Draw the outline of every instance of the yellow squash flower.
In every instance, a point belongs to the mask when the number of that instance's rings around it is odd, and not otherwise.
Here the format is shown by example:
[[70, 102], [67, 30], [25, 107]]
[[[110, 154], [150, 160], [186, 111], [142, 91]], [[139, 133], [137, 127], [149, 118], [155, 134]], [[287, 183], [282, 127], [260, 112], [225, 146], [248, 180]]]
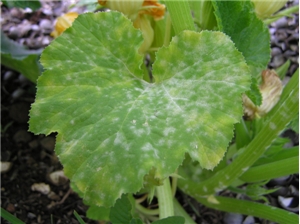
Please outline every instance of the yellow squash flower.
[[56, 22], [54, 31], [49, 34], [55, 38], [62, 34], [65, 30], [71, 26], [74, 21], [78, 16], [78, 13], [74, 12], [70, 12], [58, 17]]

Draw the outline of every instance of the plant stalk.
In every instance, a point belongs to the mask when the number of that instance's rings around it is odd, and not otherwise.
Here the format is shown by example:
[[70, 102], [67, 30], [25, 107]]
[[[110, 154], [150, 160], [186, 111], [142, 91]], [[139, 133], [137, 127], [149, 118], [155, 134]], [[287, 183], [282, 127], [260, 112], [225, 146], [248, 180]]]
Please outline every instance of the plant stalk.
[[181, 216], [185, 219], [185, 223], [188, 224], [196, 224], [195, 222], [190, 216], [183, 208], [177, 200], [175, 197], [173, 201], [174, 205], [174, 212], [176, 216]]
[[174, 209], [173, 200], [172, 191], [170, 183], [169, 178], [167, 178], [163, 181], [163, 185], [159, 186], [156, 187], [157, 194], [159, 206], [159, 215], [160, 219], [166, 218], [170, 216], [174, 216]]

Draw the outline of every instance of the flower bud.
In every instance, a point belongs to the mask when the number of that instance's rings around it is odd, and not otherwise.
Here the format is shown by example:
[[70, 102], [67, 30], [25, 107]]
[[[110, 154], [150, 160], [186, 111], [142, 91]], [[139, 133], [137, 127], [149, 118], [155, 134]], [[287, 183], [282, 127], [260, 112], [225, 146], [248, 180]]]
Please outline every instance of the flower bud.
[[288, 0], [252, 0], [255, 6], [255, 10], [258, 18], [263, 19], [267, 18], [269, 17], [280, 9], [285, 5]]
[[247, 118], [252, 119], [256, 117], [261, 117], [265, 115], [276, 105], [280, 98], [282, 91], [283, 88], [282, 83], [279, 77], [274, 70], [264, 70], [262, 73], [262, 83], [259, 88], [262, 96], [262, 103], [260, 106], [256, 106], [245, 94], [243, 95], [244, 113], [246, 117]]
[[70, 12], [58, 17], [56, 22], [54, 31], [49, 34], [55, 38], [62, 34], [65, 30], [71, 26], [74, 21], [78, 16], [78, 13], [74, 12]]

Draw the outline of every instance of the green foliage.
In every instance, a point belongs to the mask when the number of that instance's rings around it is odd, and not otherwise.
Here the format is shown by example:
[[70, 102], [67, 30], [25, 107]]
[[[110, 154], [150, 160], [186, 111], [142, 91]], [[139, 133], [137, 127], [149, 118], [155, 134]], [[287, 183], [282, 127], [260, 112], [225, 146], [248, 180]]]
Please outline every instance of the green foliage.
[[232, 40], [235, 44], [238, 50], [242, 52], [248, 65], [250, 66], [252, 74], [257, 78], [260, 74], [262, 70], [266, 68], [268, 63], [270, 59], [270, 37], [268, 29], [266, 25], [262, 21], [257, 18], [254, 10], [253, 5], [250, 0], [242, 1], [223, 1], [213, 0], [213, 5], [215, 9], [215, 12], [219, 29], [231, 37]]
[[108, 221], [110, 220], [109, 218], [110, 212], [110, 208], [107, 208], [102, 206], [100, 207], [96, 205], [92, 205], [88, 208], [87, 213], [87, 217], [91, 218], [89, 219], [100, 220]]
[[83, 220], [75, 210], [74, 211], [74, 215], [79, 222], [81, 224], [85, 224], [85, 222]]
[[19, 219], [11, 214], [5, 210], [6, 209], [1, 208], [1, 217], [6, 220], [13, 224], [24, 224], [24, 222], [23, 222]]
[[258, 86], [257, 79], [253, 77], [252, 80], [250, 88], [250, 90], [246, 92], [246, 94], [249, 98], [256, 106], [260, 106], [262, 102], [262, 97]]
[[[258, 86], [261, 70], [265, 69], [270, 58], [270, 39], [267, 27], [256, 17], [251, 1], [215, 1], [209, 2], [165, 1], [169, 15], [159, 22], [151, 20], [155, 38], [150, 51], [150, 67], [144, 65], [144, 56], [137, 52], [143, 40], [141, 32], [133, 27], [131, 21], [118, 12], [87, 13], [78, 17], [72, 26], [46, 48], [40, 59], [46, 71], [38, 78], [36, 100], [30, 112], [30, 131], [47, 134], [57, 132], [56, 152], [64, 167], [65, 174], [70, 178], [72, 187], [90, 207], [87, 214], [90, 218], [118, 223], [140, 224], [145, 221], [160, 219], [154, 224], [194, 222], [173, 197], [176, 184], [186, 193], [205, 205], [219, 210], [252, 215], [284, 223], [294, 223], [298, 216], [279, 209], [257, 203], [216, 196], [218, 192], [227, 188], [243, 193], [256, 200], [271, 192], [262, 187], [267, 179], [298, 172], [298, 148], [284, 149], [285, 140], [277, 136], [290, 124], [295, 129], [299, 111], [297, 72], [284, 88], [280, 101], [262, 120], [243, 121], [242, 96], [245, 92], [256, 105], [262, 104]], [[138, 191], [148, 193], [148, 198], [158, 197], [159, 208], [152, 210], [144, 207], [132, 195]], [[219, 31], [208, 31], [196, 32], [191, 12], [192, 8], [198, 25], [202, 23], [201, 28], [214, 29], [212, 24], [217, 24]], [[202, 12], [205, 8], [211, 11], [207, 19]], [[244, 183], [249, 183], [245, 189], [237, 188]], [[288, 68], [286, 64], [279, 72], [283, 73]], [[172, 188], [168, 177], [172, 175]], [[172, 38], [173, 31], [177, 35]]]
[[10, 8], [17, 7], [17, 8], [21, 8], [26, 9], [24, 8], [29, 8], [33, 10], [36, 10], [40, 8], [41, 6], [41, 4], [39, 0], [33, 0], [27, 1], [23, 0], [17, 1], [7, 0], [3, 0], [5, 1], [2, 1], [4, 5], [5, 5]]
[[[156, 168], [155, 178], [162, 179], [172, 174], [181, 163], [186, 152], [204, 168], [211, 169], [220, 161], [233, 134], [232, 130], [233, 124], [239, 121], [242, 112], [240, 95], [249, 87], [248, 69], [242, 57], [228, 37], [220, 32], [211, 32], [207, 31], [199, 33], [185, 31], [173, 39], [168, 48], [162, 48], [157, 54], [157, 59], [153, 66], [154, 85], [141, 80], [143, 74], [139, 68], [142, 58], [137, 52], [142, 35], [132, 27], [131, 23], [120, 14], [115, 12], [81, 15], [67, 31], [53, 42], [43, 53], [41, 60], [47, 71], [39, 78], [36, 102], [32, 106], [30, 114], [30, 130], [36, 133], [45, 133], [58, 132], [56, 150], [64, 166], [66, 175], [71, 179], [73, 188], [90, 204], [112, 206], [115, 200], [123, 193], [137, 192], [142, 186], [144, 176], [154, 167]], [[116, 22], [120, 25], [117, 29], [110, 29]], [[101, 30], [97, 21], [102, 21]], [[120, 46], [130, 46], [129, 50]], [[122, 163], [122, 169], [117, 165]]]
[[41, 74], [42, 68], [38, 61], [39, 57], [40, 53], [41, 55], [42, 50], [29, 50], [24, 47], [24, 46], [17, 43], [13, 41], [6, 37], [2, 31], [1, 32], [1, 64], [2, 64], [21, 73], [27, 78], [31, 81], [35, 83], [39, 75]]
[[267, 198], [264, 196], [262, 196], [273, 192], [274, 192], [278, 190], [278, 188], [269, 190], [264, 187], [264, 185], [269, 181], [262, 181], [264, 182], [250, 184], [244, 187], [246, 188], [243, 189], [239, 188], [229, 187], [229, 190], [234, 191], [232, 192], [243, 194], [247, 196], [253, 200], [262, 200], [266, 202], [268, 202]]
[[115, 205], [111, 208], [110, 215], [110, 221], [114, 224], [122, 223], [127, 224], [131, 223], [132, 218], [131, 211], [131, 204], [129, 200], [127, 195], [122, 195], [122, 197], [116, 201]]

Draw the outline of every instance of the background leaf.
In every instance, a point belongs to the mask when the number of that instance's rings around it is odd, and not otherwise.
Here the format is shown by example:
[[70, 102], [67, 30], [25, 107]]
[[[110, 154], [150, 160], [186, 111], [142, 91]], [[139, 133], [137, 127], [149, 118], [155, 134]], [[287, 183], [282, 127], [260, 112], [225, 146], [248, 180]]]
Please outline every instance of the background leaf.
[[217, 20], [218, 26], [220, 30], [230, 36], [239, 51], [242, 52], [248, 65], [250, 66], [252, 74], [256, 77], [259, 77], [262, 70], [267, 68], [267, 65], [270, 59], [270, 38], [269, 31], [266, 25], [259, 19], [256, 16], [253, 4], [250, 0], [236, 1], [223, 1], [213, 0], [213, 5], [215, 9], [215, 13]]
[[183, 224], [185, 223], [185, 219], [183, 217], [179, 216], [171, 216], [173, 217], [168, 217], [160, 220], [154, 221], [153, 224], [168, 224], [172, 223], [173, 224]]
[[128, 223], [129, 224], [132, 219], [131, 210], [132, 207], [127, 195], [122, 195], [122, 197], [116, 201], [115, 205], [111, 208], [110, 215], [110, 221], [114, 224], [122, 223], [124, 224]]
[[204, 31], [200, 33], [186, 31], [173, 39], [168, 48], [162, 48], [157, 54], [157, 59], [153, 66], [153, 74], [157, 83], [147, 83], [142, 79], [143, 73], [139, 66], [143, 61], [143, 57], [137, 53], [142, 40], [141, 32], [134, 29], [131, 22], [119, 13], [115, 12], [87, 13], [79, 16], [71, 27], [55, 40], [44, 51], [41, 60], [46, 70], [38, 80], [37, 98], [30, 112], [30, 130], [36, 133], [50, 134], [58, 131], [56, 147], [56, 151], [64, 167], [65, 174], [71, 179], [72, 187], [87, 203], [110, 207], [124, 193], [138, 192], [143, 185], [143, 177], [155, 168], [155, 178], [162, 179], [172, 174], [181, 163], [186, 152], [204, 168], [211, 169], [219, 163], [233, 135], [233, 124], [239, 121], [242, 115], [241, 94], [249, 88], [250, 80], [248, 69], [241, 54], [227, 36], [220, 32]]
[[24, 76], [30, 80], [35, 83], [39, 75], [41, 74], [42, 68], [38, 61], [40, 55], [43, 49], [39, 50], [29, 50], [25, 48], [25, 46], [18, 44], [18, 43], [11, 40], [1, 31], [1, 64], [2, 64], [23, 74]]
[[8, 0], [4, 0], [3, 2], [7, 7], [11, 8], [16, 7], [26, 9], [24, 8], [29, 8], [33, 10], [36, 10], [40, 8], [41, 6], [41, 4], [39, 0], [32, 0], [28, 1], [24, 0], [16, 1]]

